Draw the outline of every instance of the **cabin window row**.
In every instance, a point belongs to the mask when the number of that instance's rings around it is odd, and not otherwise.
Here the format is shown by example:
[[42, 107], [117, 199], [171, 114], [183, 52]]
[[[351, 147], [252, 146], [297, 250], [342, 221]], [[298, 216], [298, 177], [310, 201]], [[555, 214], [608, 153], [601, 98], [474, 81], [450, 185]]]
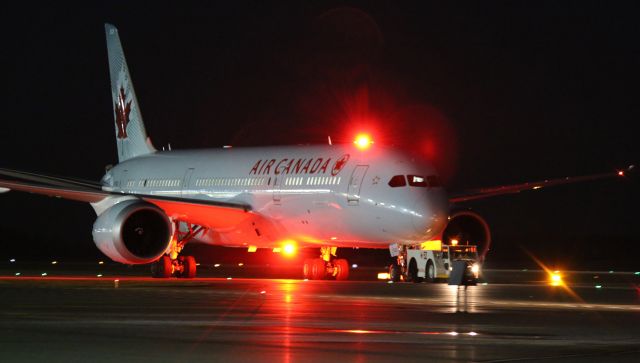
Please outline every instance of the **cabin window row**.
[[222, 186], [256, 186], [263, 185], [267, 184], [267, 178], [259, 177], [261, 178], [207, 178], [197, 179], [195, 185], [197, 187]]
[[285, 179], [284, 184], [286, 186], [292, 186], [307, 185], [311, 186], [322, 185], [335, 185], [340, 184], [341, 177], [306, 177], [308, 178], [302, 177], [289, 177]]
[[[142, 188], [143, 187], [153, 188], [158, 187], [179, 187], [181, 183], [181, 179], [142, 179], [137, 181], [137, 186]], [[136, 180], [129, 180], [126, 186], [131, 188], [136, 186]]]

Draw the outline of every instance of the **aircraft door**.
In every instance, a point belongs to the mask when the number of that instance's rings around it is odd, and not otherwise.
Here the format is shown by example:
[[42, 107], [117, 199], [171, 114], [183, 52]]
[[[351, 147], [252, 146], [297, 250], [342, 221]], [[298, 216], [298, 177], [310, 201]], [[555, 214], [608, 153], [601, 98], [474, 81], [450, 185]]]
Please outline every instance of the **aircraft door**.
[[274, 176], [273, 179], [273, 200], [274, 204], [279, 205], [281, 201], [281, 190], [282, 180], [283, 178], [278, 176]]
[[369, 165], [357, 165], [353, 172], [348, 186], [348, 190], [347, 197], [349, 205], [358, 205], [360, 197], [360, 191], [363, 180]]
[[189, 168], [185, 173], [182, 181], [181, 190], [181, 196], [183, 197], [187, 197], [189, 193], [190, 194], [194, 194], [194, 193], [190, 187], [192, 175], [195, 169], [193, 168]]

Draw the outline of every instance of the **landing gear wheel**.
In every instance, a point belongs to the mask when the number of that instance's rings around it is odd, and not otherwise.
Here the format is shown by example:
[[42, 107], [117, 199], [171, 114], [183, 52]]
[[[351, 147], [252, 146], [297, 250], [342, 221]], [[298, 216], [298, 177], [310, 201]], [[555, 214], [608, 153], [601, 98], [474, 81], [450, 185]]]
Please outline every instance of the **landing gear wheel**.
[[335, 278], [340, 281], [347, 280], [349, 275], [349, 265], [347, 260], [345, 259], [336, 259], [334, 262], [334, 268], [337, 270], [335, 274]]
[[435, 277], [435, 268], [433, 263], [430, 259], [427, 263], [426, 268], [426, 273], [425, 271], [426, 276], [426, 280], [431, 283], [435, 282], [436, 278]]
[[152, 275], [155, 278], [167, 278], [171, 277], [173, 270], [172, 262], [169, 256], [164, 255], [151, 265]]
[[306, 279], [311, 279], [312, 277], [311, 278], [312, 272], [311, 274], [312, 266], [312, 260], [310, 259], [306, 259], [304, 260], [303, 269], [303, 278]]
[[401, 271], [400, 267], [397, 262], [398, 261], [394, 261], [390, 264], [389, 269], [389, 277], [391, 281], [395, 282], [399, 282], [401, 277]]
[[195, 257], [191, 256], [184, 256], [183, 260], [182, 261], [182, 267], [183, 269], [181, 274], [180, 277], [185, 278], [194, 278], [196, 275], [196, 267], [197, 269]]
[[326, 274], [326, 265], [324, 260], [320, 258], [316, 258], [318, 259], [313, 259], [311, 263], [311, 279], [315, 280], [319, 280], [324, 279], [324, 278]]
[[412, 258], [409, 264], [408, 271], [408, 281], [410, 281], [414, 283], [420, 283], [422, 279], [418, 277], [418, 269], [416, 260]]

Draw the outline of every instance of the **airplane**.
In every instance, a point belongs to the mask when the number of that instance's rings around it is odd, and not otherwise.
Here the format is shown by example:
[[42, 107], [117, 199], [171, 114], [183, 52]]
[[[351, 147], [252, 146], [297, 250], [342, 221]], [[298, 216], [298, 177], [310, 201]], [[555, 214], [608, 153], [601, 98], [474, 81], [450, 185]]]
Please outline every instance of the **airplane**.
[[284, 249], [317, 248], [321, 251], [317, 258], [305, 260], [303, 270], [304, 278], [346, 280], [349, 274], [349, 262], [337, 256], [337, 248], [352, 247], [385, 249], [394, 246], [406, 248], [431, 240], [447, 241], [464, 234], [468, 242], [479, 246], [483, 258], [489, 249], [491, 234], [486, 221], [475, 212], [457, 207], [465, 201], [557, 185], [624, 175], [625, 170], [571, 178], [563, 178], [474, 190], [456, 195], [448, 196], [434, 168], [428, 160], [391, 148], [376, 145], [363, 134], [354, 143], [330, 145], [253, 147], [195, 150], [157, 150], [148, 138], [117, 28], [110, 24], [105, 24], [118, 159], [118, 164], [108, 168], [100, 183], [0, 168], [0, 192], [20, 191], [90, 203], [97, 215], [92, 234], [97, 248], [112, 260], [124, 264], [150, 264], [153, 277], [196, 277], [195, 257], [180, 255], [187, 242], [196, 242], [230, 247]]

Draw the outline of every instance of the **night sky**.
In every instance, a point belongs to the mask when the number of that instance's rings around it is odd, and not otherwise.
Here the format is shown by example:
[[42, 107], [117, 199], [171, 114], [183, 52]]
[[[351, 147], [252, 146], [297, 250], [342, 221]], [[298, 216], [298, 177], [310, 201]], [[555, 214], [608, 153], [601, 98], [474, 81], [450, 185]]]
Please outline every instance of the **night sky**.
[[[599, 1], [549, 2], [294, 2], [150, 2], [110, 1], [81, 5], [59, 1], [50, 4], [26, 3], [5, 5], [0, 16], [2, 81], [0, 148], [0, 167], [100, 180], [105, 165], [117, 162], [104, 29], [105, 21], [118, 26], [147, 129], [157, 149], [170, 144], [175, 149], [253, 145], [310, 144], [351, 140], [356, 130], [365, 129], [375, 135], [377, 144], [394, 146], [429, 155], [452, 191], [565, 176], [601, 173], [638, 162], [637, 127], [639, 121], [640, 41], [639, 7], [631, 2], [612, 3]], [[593, 182], [507, 196], [465, 204], [485, 216], [492, 228], [494, 241], [488, 263], [492, 266], [517, 267], [526, 262], [526, 249], [551, 265], [574, 268], [637, 268], [639, 191], [637, 179]], [[90, 236], [95, 214], [89, 205], [14, 192], [0, 195], [0, 258], [43, 259], [92, 259], [101, 257]]]

